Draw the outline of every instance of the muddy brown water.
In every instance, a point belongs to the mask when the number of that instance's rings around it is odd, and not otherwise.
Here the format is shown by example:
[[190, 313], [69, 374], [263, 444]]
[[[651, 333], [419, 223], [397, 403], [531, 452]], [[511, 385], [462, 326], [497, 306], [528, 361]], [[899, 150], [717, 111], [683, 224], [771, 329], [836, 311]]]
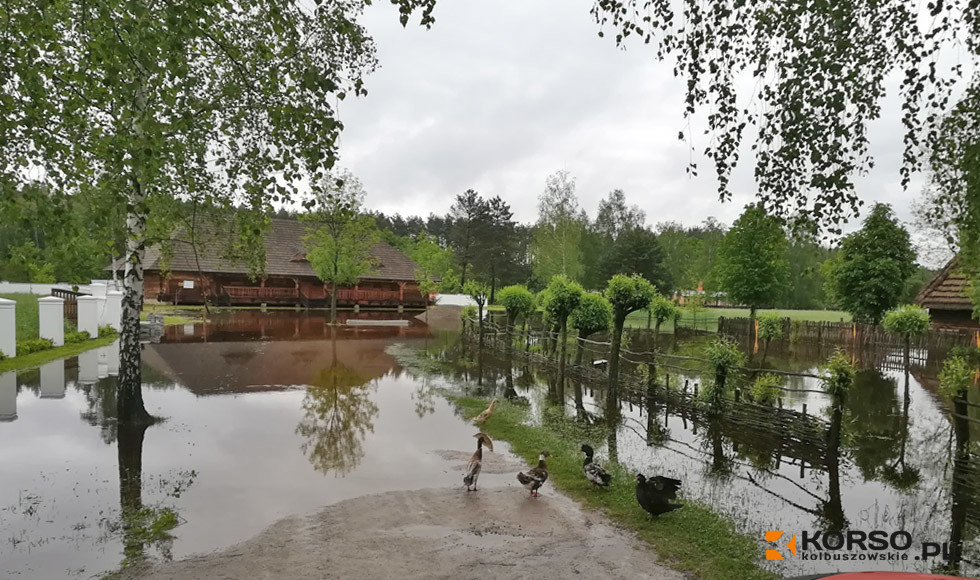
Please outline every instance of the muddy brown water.
[[[216, 318], [210, 323], [168, 327], [161, 343], [143, 345], [144, 395], [148, 411], [167, 420], [139, 433], [118, 431], [113, 420], [113, 396], [119, 363], [115, 344], [30, 370], [0, 375], [0, 482], [0, 578], [86, 578], [119, 567], [127, 538], [121, 507], [172, 507], [181, 518], [171, 540], [145, 543], [148, 556], [176, 559], [221, 548], [250, 538], [283, 517], [310, 512], [339, 501], [373, 493], [460, 485], [459, 461], [440, 458], [438, 450], [472, 448], [474, 432], [432, 388], [439, 382], [412, 378], [385, 349], [396, 343], [418, 349], [444, 339], [407, 314], [408, 327], [329, 328], [321, 315], [243, 312]], [[482, 480], [513, 479], [513, 474], [489, 474]]]
[[[509, 396], [530, 405], [533, 420], [541, 420], [550, 406], [589, 423], [602, 424], [605, 396], [601, 385], [571, 381], [561, 389], [548, 370], [461, 348], [457, 333], [436, 331], [407, 314], [408, 327], [330, 328], [320, 314], [245, 311], [214, 317], [211, 322], [167, 327], [161, 341], [144, 345], [144, 395], [149, 411], [167, 420], [142, 432], [120, 431], [113, 421], [113, 396], [119, 361], [113, 345], [31, 370], [0, 375], [0, 576], [20, 578], [88, 578], [119, 567], [127, 556], [177, 560], [251, 540], [275, 522], [368, 494], [459, 486], [460, 454], [471, 446], [473, 431], [433, 389], [443, 387], [483, 396]], [[980, 485], [977, 454], [956, 455], [950, 408], [936, 392], [940, 353], [916, 353], [908, 376], [895, 361], [895, 353], [855, 353], [862, 371], [841, 418], [841, 444], [836, 454], [788, 448], [759, 430], [716, 424], [667, 405], [624, 400], [615, 436], [592, 443], [602, 461], [612, 453], [633, 469], [682, 477], [686, 496], [706, 502], [750, 536], [759, 537], [760, 561], [765, 549], [764, 530], [907, 530], [917, 541], [947, 542], [958, 534], [965, 541], [961, 574], [977, 576], [979, 559]], [[872, 568], [928, 571], [938, 562], [814, 562], [788, 557], [765, 565], [787, 574]], [[137, 537], [122, 515], [123, 508], [158, 512], [173, 507], [181, 520], [169, 539]], [[791, 380], [785, 405], [831, 420], [828, 404], [814, 379]], [[814, 371], [828, 350], [773, 346], [767, 365], [787, 370]], [[428, 350], [452, 362], [452, 370], [440, 372], [402, 368], [391, 347]], [[679, 339], [667, 347], [676, 354], [694, 354], [704, 338]], [[513, 474], [487, 471], [480, 483], [511, 482]], [[976, 452], [980, 423], [967, 424], [968, 449]], [[700, 376], [673, 376], [693, 388]], [[630, 342], [636, 351], [646, 349], [640, 334]]]

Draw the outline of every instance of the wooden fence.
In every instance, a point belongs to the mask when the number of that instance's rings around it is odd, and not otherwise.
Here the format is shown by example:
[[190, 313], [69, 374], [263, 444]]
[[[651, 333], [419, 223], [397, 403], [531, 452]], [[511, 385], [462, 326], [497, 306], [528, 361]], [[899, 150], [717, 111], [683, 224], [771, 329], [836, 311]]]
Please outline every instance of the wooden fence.
[[77, 296], [87, 296], [89, 294], [64, 289], [52, 288], [51, 293], [52, 296], [60, 298], [64, 300], [64, 315], [66, 320], [70, 320], [73, 324], [77, 325], [78, 321], [78, 317]]
[[[782, 337], [793, 343], [848, 344], [858, 347], [871, 346], [881, 346], [899, 348], [904, 346], [904, 340], [900, 335], [888, 332], [880, 326], [854, 322], [833, 322], [801, 321], [782, 318], [783, 330]], [[967, 346], [980, 345], [980, 331], [968, 329], [934, 329], [923, 335], [912, 338], [911, 345], [912, 349], [928, 349], [933, 348], [946, 349], [958, 346]], [[718, 333], [741, 337], [755, 337], [755, 325], [753, 319], [718, 317]]]

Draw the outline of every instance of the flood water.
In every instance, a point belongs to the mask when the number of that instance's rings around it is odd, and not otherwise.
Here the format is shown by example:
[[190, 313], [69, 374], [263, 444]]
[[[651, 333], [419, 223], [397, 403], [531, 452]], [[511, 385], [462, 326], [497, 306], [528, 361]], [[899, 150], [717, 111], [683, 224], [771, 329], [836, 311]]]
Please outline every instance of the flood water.
[[[811, 447], [784, 440], [777, 428], [761, 423], [710, 420], [688, 408], [673, 408], [662, 398], [622, 396], [618, 420], [603, 441], [590, 441], [603, 460], [613, 455], [632, 470], [682, 478], [686, 496], [704, 502], [735, 522], [738, 530], [760, 540], [760, 556], [766, 548], [779, 548], [762, 541], [766, 530], [785, 530], [783, 545], [795, 534], [820, 531], [907, 532], [914, 543], [906, 561], [813, 561], [787, 555], [783, 562], [766, 562], [767, 567], [786, 575], [875, 569], [932, 572], [947, 564], [940, 558], [918, 560], [921, 542], [964, 543], [958, 574], [968, 577], [980, 577], [980, 395], [973, 389], [965, 415], [955, 419], [949, 404], [938, 393], [938, 374], [945, 352], [913, 352], [907, 373], [899, 351], [854, 351], [854, 363], [860, 369], [842, 412], [835, 416], [818, 378], [789, 377], [782, 407], [807, 412], [831, 427], [837, 422], [840, 434], [838, 445], [831, 445], [823, 432]], [[479, 358], [470, 344], [465, 365], [451, 365], [448, 372], [462, 389], [485, 396], [506, 396], [528, 405], [536, 421], [550, 421], [549, 408], [583, 424], [604, 425], [606, 394], [602, 381], [571, 381], [560, 387], [553, 369], [526, 362], [517, 354], [511, 367], [499, 351], [487, 351]], [[816, 374], [834, 347], [819, 348], [776, 344], [762, 366], [789, 371]], [[659, 349], [679, 355], [698, 355], [709, 337], [659, 337]], [[705, 377], [699, 374], [666, 369], [676, 390], [693, 390]], [[649, 333], [635, 332], [628, 347], [638, 352], [653, 349]], [[586, 353], [585, 363], [605, 355]], [[753, 354], [750, 344], [742, 344], [747, 354]], [[754, 366], [760, 365], [759, 353], [754, 353]], [[636, 369], [627, 362], [625, 372]]]
[[[249, 538], [283, 517], [311, 512], [332, 503], [370, 493], [460, 484], [458, 465], [432, 452], [444, 449], [470, 450], [474, 432], [425, 381], [412, 379], [385, 350], [394, 343], [417, 349], [443, 339], [415, 321], [409, 328], [328, 328], [322, 315], [239, 313], [204, 324], [168, 327], [160, 344], [146, 344], [143, 353], [144, 398], [149, 412], [167, 420], [135, 433], [117, 429], [112, 417], [118, 360], [115, 345], [50, 363], [38, 369], [0, 375], [0, 483], [0, 577], [45, 579], [69, 577], [89, 578], [121, 566], [125, 547], [141, 544], [123, 527], [122, 508], [172, 508], [181, 518], [170, 540], [143, 542], [146, 556], [176, 559], [221, 548]], [[505, 476], [485, 474], [488, 483]]]
[[[174, 559], [219, 549], [250, 538], [283, 517], [307, 513], [345, 499], [378, 492], [460, 485], [459, 462], [442, 459], [439, 449], [470, 450], [474, 431], [434, 389], [447, 388], [484, 396], [510, 397], [530, 406], [533, 420], [544, 421], [555, 409], [574, 420], [602, 426], [606, 401], [602, 383], [573, 381], [558, 386], [553, 370], [516, 359], [513, 365], [487, 349], [481, 357], [454, 332], [437, 332], [413, 319], [408, 327], [328, 327], [323, 315], [291, 312], [265, 313], [242, 311], [215, 317], [210, 323], [167, 327], [160, 342], [143, 345], [144, 398], [150, 413], [167, 419], [144, 430], [117, 429], [113, 416], [118, 357], [114, 345], [32, 369], [0, 376], [0, 578], [89, 578], [144, 557]], [[758, 538], [762, 557], [765, 530], [906, 530], [918, 541], [965, 541], [960, 574], [977, 577], [980, 563], [980, 400], [973, 399], [965, 434], [956, 431], [947, 403], [937, 393], [939, 363], [945, 353], [915, 353], [908, 374], [893, 353], [857, 353], [854, 360], [862, 369], [840, 417], [840, 444], [808, 447], [786, 443], [763, 427], [716, 422], [659, 401], [623, 397], [620, 420], [603, 440], [590, 442], [603, 460], [613, 455], [634, 470], [681, 477], [687, 497], [708, 503], [748, 535]], [[786, 575], [871, 568], [928, 571], [938, 562], [815, 562], [792, 557], [765, 565]], [[826, 399], [816, 379], [796, 377], [787, 383], [786, 409], [803, 409], [826, 424], [836, 420]], [[814, 372], [831, 350], [776, 345], [765, 365], [791, 371]], [[174, 510], [180, 522], [167, 537], [141, 537], [126, 513], [160, 514], [164, 507]], [[427, 350], [448, 363], [443, 371], [403, 368], [395, 355], [401, 349]], [[674, 354], [696, 354], [705, 338], [658, 338]], [[674, 373], [673, 384], [698, 385], [701, 376]], [[634, 350], [645, 350], [651, 337], [640, 332], [629, 342]], [[512, 475], [485, 475], [489, 482], [516, 484]], [[966, 453], [957, 453], [956, 440], [966, 437]]]

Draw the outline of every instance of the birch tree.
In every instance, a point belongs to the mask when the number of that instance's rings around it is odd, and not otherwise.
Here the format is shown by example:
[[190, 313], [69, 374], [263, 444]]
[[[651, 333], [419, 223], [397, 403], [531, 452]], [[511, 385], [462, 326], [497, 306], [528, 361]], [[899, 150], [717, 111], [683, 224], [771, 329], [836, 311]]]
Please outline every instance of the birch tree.
[[[89, 186], [120, 193], [126, 201], [126, 243], [119, 387], [117, 397], [119, 422], [144, 424], [153, 421], [142, 403], [140, 366], [139, 315], [143, 300], [143, 259], [152, 197], [179, 198], [202, 194], [208, 201], [259, 214], [273, 202], [292, 200], [304, 178], [317, 182], [334, 163], [341, 126], [333, 106], [338, 100], [366, 93], [362, 77], [376, 66], [374, 45], [357, 20], [368, 0], [322, 0], [315, 2], [252, 0], [119, 0], [42, 2], [7, 0], [0, 8], [0, 189], [14, 191], [38, 175], [53, 188], [70, 191]], [[420, 7], [422, 24], [431, 24], [434, 0], [395, 0], [403, 24]], [[244, 220], [238, 233], [253, 246], [262, 233], [261, 222]]]
[[584, 226], [575, 191], [575, 180], [567, 171], [561, 170], [548, 177], [545, 190], [539, 198], [539, 217], [534, 229], [534, 237], [532, 250], [534, 274], [541, 280], [550, 280], [557, 275], [566, 276], [574, 281], [581, 278], [583, 271], [580, 243]]

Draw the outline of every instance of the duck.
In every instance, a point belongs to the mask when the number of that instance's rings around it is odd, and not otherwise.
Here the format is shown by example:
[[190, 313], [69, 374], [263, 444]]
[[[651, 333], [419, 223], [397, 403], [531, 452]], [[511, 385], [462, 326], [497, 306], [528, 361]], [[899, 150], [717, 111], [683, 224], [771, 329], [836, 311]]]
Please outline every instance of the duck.
[[497, 400], [495, 397], [491, 402], [489, 407], [485, 410], [475, 417], [474, 422], [481, 424], [485, 422], [490, 418], [494, 411]]
[[477, 483], [482, 467], [482, 457], [484, 444], [493, 453], [493, 443], [489, 436], [482, 431], [473, 436], [477, 439], [477, 448], [467, 465], [467, 470], [464, 476], [463, 481], [467, 488], [467, 492], [472, 491], [477, 491]]
[[680, 480], [661, 476], [655, 476], [648, 479], [641, 473], [636, 476], [637, 483], [636, 488], [636, 497], [640, 506], [652, 516], [661, 515], [680, 508], [683, 504], [669, 502], [676, 498], [676, 494], [682, 483]]
[[551, 456], [550, 451], [542, 451], [539, 455], [539, 459], [537, 467], [528, 470], [526, 474], [520, 471], [517, 475], [518, 481], [526, 488], [530, 490], [531, 497], [538, 497], [541, 495], [536, 491], [548, 480], [548, 474], [545, 459]]
[[609, 487], [612, 476], [605, 471], [602, 466], [593, 461], [594, 451], [592, 447], [586, 444], [582, 444], [580, 448], [581, 452], [585, 453], [585, 459], [583, 465], [583, 472], [587, 480], [597, 487]]

